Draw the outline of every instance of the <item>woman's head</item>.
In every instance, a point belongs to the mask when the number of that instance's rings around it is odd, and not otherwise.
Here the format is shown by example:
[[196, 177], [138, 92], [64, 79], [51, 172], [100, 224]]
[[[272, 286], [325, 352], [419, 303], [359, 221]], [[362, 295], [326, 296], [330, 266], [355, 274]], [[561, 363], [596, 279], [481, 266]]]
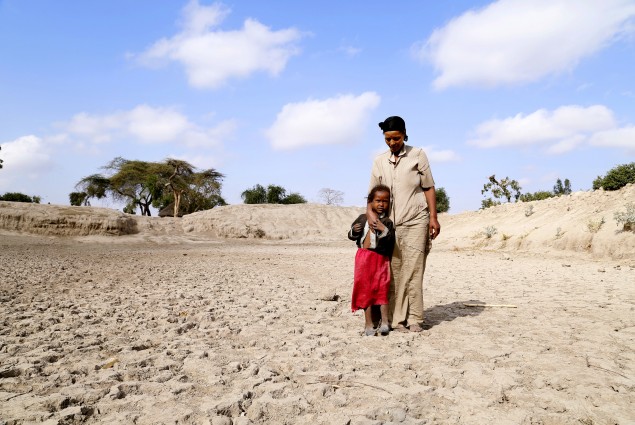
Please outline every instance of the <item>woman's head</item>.
[[380, 214], [388, 211], [390, 204], [390, 189], [385, 185], [381, 184], [373, 187], [370, 192], [368, 196], [367, 201], [371, 206], [374, 211]]
[[405, 121], [399, 116], [391, 116], [378, 124], [384, 134], [385, 141], [392, 153], [396, 154], [403, 148], [404, 142], [408, 140], [408, 137], [406, 131]]

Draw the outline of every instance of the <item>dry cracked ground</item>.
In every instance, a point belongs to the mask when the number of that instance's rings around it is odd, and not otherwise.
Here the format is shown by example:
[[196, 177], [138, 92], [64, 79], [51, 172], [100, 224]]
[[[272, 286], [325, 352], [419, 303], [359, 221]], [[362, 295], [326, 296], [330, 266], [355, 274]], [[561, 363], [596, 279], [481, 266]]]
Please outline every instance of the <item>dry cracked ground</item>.
[[[386, 337], [361, 337], [362, 317], [349, 309], [355, 247], [345, 242], [210, 240], [170, 243], [50, 238], [5, 233], [0, 236], [0, 424], [68, 424], [91, 423], [132, 424], [249, 424], [635, 424], [635, 267], [627, 262], [600, 262], [579, 257], [546, 257], [531, 254], [433, 250], [426, 275], [425, 292], [427, 329], [419, 334], [394, 332]], [[464, 304], [487, 304], [499, 307], [469, 307]]]

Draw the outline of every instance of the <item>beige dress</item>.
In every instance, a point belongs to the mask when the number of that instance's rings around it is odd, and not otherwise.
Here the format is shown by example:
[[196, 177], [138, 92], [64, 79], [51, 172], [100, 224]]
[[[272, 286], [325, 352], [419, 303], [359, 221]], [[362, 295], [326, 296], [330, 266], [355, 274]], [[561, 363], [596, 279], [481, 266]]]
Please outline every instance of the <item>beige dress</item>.
[[396, 240], [391, 265], [391, 285], [389, 293], [389, 318], [392, 328], [401, 325], [409, 326], [416, 324], [421, 325], [424, 319], [423, 288], [423, 280], [427, 256], [430, 250], [429, 225], [429, 213], [423, 189], [433, 187], [434, 183], [426, 153], [421, 149], [405, 145], [396, 156], [389, 151], [376, 156], [372, 169], [369, 190], [377, 184], [383, 184], [391, 188], [391, 204], [390, 217], [395, 225]]

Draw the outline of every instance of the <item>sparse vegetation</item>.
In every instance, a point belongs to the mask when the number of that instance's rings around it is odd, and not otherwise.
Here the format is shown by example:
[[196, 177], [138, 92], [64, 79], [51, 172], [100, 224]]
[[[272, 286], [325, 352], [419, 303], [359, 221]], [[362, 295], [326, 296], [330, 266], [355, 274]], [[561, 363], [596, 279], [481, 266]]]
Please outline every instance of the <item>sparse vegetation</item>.
[[508, 235], [504, 233], [502, 235], [502, 241], [506, 241], [510, 239], [513, 236], [509, 235]]
[[608, 171], [604, 177], [598, 176], [593, 182], [593, 189], [596, 190], [602, 188], [608, 191], [617, 190], [625, 186], [630, 183], [635, 183], [635, 162], [632, 163], [620, 165]]
[[525, 209], [525, 216], [527, 217], [531, 216], [534, 212], [533, 209], [534, 211], [533, 205], [528, 205]]
[[246, 226], [246, 230], [247, 236], [252, 236], [255, 238], [259, 238], [259, 239], [263, 238], [267, 235], [266, 234], [264, 230], [258, 227], [253, 227], [249, 225]]
[[562, 237], [566, 232], [563, 232], [560, 226], [556, 229], [556, 233], [555, 238], [558, 239]]
[[498, 233], [497, 228], [494, 226], [486, 226], [483, 232], [486, 238], [490, 239], [491, 238], [496, 234]]
[[592, 233], [597, 233], [601, 228], [605, 222], [604, 217], [603, 217], [599, 220], [592, 220], [592, 219], [587, 222], [587, 229]]
[[622, 212], [614, 212], [614, 218], [618, 225], [622, 225], [623, 231], [635, 231], [635, 203], [631, 202], [625, 205], [626, 211]]

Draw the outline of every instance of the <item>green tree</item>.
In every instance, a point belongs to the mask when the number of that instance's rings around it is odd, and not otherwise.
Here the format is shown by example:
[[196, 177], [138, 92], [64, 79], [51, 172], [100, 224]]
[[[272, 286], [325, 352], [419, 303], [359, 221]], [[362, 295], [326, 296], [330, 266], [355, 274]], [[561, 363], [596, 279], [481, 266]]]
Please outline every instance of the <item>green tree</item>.
[[262, 204], [267, 203], [267, 191], [261, 184], [256, 184], [253, 188], [244, 190], [241, 195], [241, 197], [245, 204]]
[[242, 192], [241, 196], [245, 204], [263, 204], [267, 203], [272, 204], [286, 204], [307, 203], [306, 199], [298, 193], [290, 193], [287, 197], [286, 193], [286, 189], [280, 186], [274, 185], [270, 185], [266, 188], [259, 184], [256, 184], [255, 186]]
[[435, 190], [436, 198], [436, 205], [437, 213], [441, 213], [448, 212], [450, 208], [450, 199], [446, 192], [446, 191], [443, 187], [439, 187], [439, 188]]
[[538, 192], [530, 193], [526, 193], [521, 195], [519, 199], [522, 202], [527, 202], [547, 199], [555, 196], [552, 192], [546, 191], [536, 191]]
[[69, 197], [70, 205], [75, 206], [90, 206], [88, 195], [86, 192], [70, 192]]
[[565, 179], [564, 182], [564, 186], [560, 178], [558, 178], [555, 185], [554, 184], [553, 191], [554, 195], [559, 196], [564, 195], [568, 195], [572, 192], [569, 179]]
[[[0, 169], [4, 168], [3, 167], [3, 161], [4, 160], [0, 159]], [[1, 151], [1, 146], [0, 149]]]
[[604, 177], [598, 176], [593, 182], [593, 189], [596, 190], [602, 188], [608, 191], [617, 190], [625, 186], [630, 183], [635, 183], [635, 162], [619, 165], [608, 171]]
[[221, 184], [224, 175], [214, 169], [198, 170], [193, 166], [185, 161], [168, 158], [164, 163], [164, 167], [161, 172], [163, 184], [166, 190], [161, 198], [152, 205], [161, 209], [173, 203], [173, 217], [213, 208], [218, 205], [226, 205], [224, 199], [220, 196]]
[[0, 201], [20, 202], [29, 203], [35, 203], [39, 204], [42, 198], [38, 196], [29, 196], [25, 194], [17, 192], [8, 192], [1, 196], [0, 197]]
[[517, 202], [521, 194], [521, 188], [518, 182], [507, 177], [503, 178], [499, 182], [496, 178], [494, 174], [487, 179], [489, 180], [483, 187], [481, 192], [483, 195], [490, 191], [494, 199], [488, 198], [482, 202], [482, 209], [487, 208], [491, 206], [500, 204], [502, 202], [497, 200], [504, 199], [510, 203], [513, 196], [515, 202]]
[[274, 185], [268, 185], [267, 190], [267, 203], [272, 204], [280, 204], [286, 197], [286, 189], [280, 186]]
[[305, 198], [300, 194], [296, 192], [294, 192], [289, 194], [289, 195], [282, 199], [281, 203], [284, 204], [296, 204], [305, 203], [307, 202]]
[[132, 212], [138, 207], [142, 215], [151, 216], [150, 206], [157, 206], [163, 202], [175, 202], [175, 211], [181, 210], [180, 203], [188, 200], [188, 209], [204, 206], [199, 197], [209, 195], [215, 199], [210, 202], [215, 205], [222, 201], [220, 194], [221, 182], [223, 175], [212, 169], [199, 171], [185, 161], [167, 159], [163, 162], [150, 162], [125, 159], [118, 156], [103, 168], [108, 171], [110, 175], [94, 174], [83, 178], [75, 187], [81, 192], [86, 193], [86, 200], [93, 198], [98, 199], [109, 196], [118, 201], [126, 202], [125, 212]]
[[85, 177], [75, 186], [78, 191], [87, 193], [88, 199], [93, 198], [101, 199], [109, 196], [118, 201], [126, 202], [128, 206], [139, 207], [142, 215], [151, 216], [150, 207], [153, 197], [160, 188], [156, 185], [157, 178], [156, 170], [152, 170], [150, 163], [139, 161], [131, 161], [118, 157], [102, 168], [113, 173], [110, 177], [100, 174], [95, 174]]

